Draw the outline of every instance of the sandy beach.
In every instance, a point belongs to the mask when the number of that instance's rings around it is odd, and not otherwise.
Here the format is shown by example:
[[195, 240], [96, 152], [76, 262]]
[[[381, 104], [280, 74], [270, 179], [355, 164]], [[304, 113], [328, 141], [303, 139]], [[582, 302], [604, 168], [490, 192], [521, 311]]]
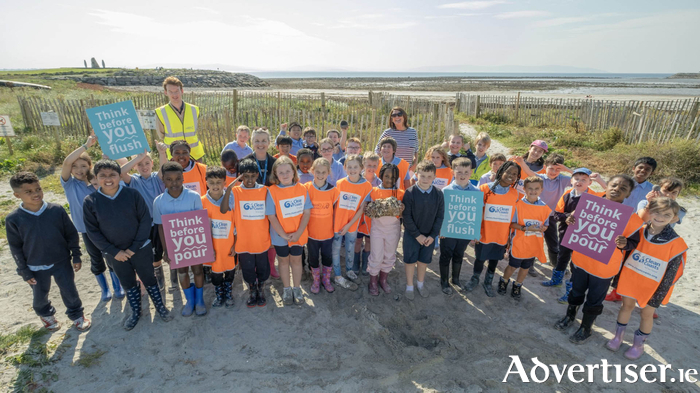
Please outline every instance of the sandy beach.
[[[369, 296], [365, 276], [358, 292], [336, 289], [336, 293], [309, 294], [310, 279], [301, 282], [308, 299], [304, 306], [282, 306], [280, 294], [282, 287], [280, 279], [270, 279], [267, 307], [250, 309], [245, 306], [246, 289], [238, 273], [234, 282], [235, 308], [210, 309], [206, 317], [181, 317], [182, 293], [167, 294], [167, 305], [177, 317], [168, 324], [161, 321], [150, 306], [134, 331], [126, 332], [120, 327], [128, 308], [125, 299], [99, 303], [99, 289], [89, 270], [88, 254], [83, 254], [83, 268], [75, 277], [87, 316], [93, 320], [92, 330], [80, 334], [70, 325], [56, 287], [52, 287], [51, 298], [63, 328], [40, 339], [48, 345], [48, 365], [30, 368], [37, 375], [56, 375], [48, 381], [39, 381], [39, 386], [55, 392], [254, 391], [354, 392], [361, 391], [489, 392], [524, 391], [633, 391], [644, 392], [700, 390], [700, 383], [604, 383], [599, 373], [592, 384], [557, 383], [553, 377], [543, 384], [521, 382], [516, 375], [503, 384], [513, 354], [519, 356], [529, 373], [533, 357], [546, 364], [600, 364], [601, 359], [624, 366], [631, 363], [622, 357], [640, 320], [637, 312], [633, 314], [621, 352], [611, 353], [602, 346], [611, 337], [620, 303], [608, 304], [596, 322], [594, 336], [582, 347], [570, 343], [567, 336], [551, 327], [564, 314], [566, 306], [556, 302], [564, 289], [542, 287], [539, 283], [551, 274], [551, 265], [536, 264], [537, 278], [527, 277], [520, 303], [507, 296], [487, 297], [481, 287], [468, 294], [457, 292], [448, 297], [440, 292], [437, 251], [426, 277], [429, 298], [404, 299], [405, 277], [400, 245], [396, 266], [388, 277], [394, 293]], [[635, 364], [671, 364], [673, 376], [679, 368], [699, 368], [697, 335], [700, 322], [700, 304], [695, 285], [700, 276], [699, 256], [700, 234], [694, 231], [700, 206], [698, 198], [684, 198], [679, 201], [689, 211], [682, 225], [675, 227], [690, 247], [684, 276], [676, 286], [670, 305], [661, 308], [644, 356]], [[0, 242], [0, 308], [4, 311], [0, 326], [3, 332], [12, 332], [27, 324], [38, 326], [40, 322], [31, 309], [31, 289], [16, 273], [7, 245]], [[11, 391], [17, 368], [6, 363], [0, 375], [0, 390]], [[474, 249], [469, 246], [461, 276], [463, 281], [471, 277]], [[0, 183], [0, 201], [13, 199], [7, 182]], [[65, 204], [64, 195], [46, 193], [47, 201]], [[207, 283], [204, 294], [208, 304], [214, 299], [213, 287]], [[508, 150], [495, 141], [491, 152]], [[463, 124], [462, 132], [474, 134], [474, 129]], [[497, 273], [501, 273], [508, 262], [500, 261]]]

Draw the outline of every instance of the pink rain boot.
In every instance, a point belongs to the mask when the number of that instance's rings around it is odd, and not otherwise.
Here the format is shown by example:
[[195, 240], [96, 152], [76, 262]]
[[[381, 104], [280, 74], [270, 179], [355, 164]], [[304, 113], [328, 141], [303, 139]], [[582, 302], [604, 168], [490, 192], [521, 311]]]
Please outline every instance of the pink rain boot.
[[321, 269], [319, 268], [311, 268], [312, 275], [313, 279], [313, 282], [310, 289], [311, 293], [317, 294], [320, 290], [320, 283]]
[[334, 292], [334, 288], [332, 284], [331, 283], [332, 267], [328, 267], [324, 266], [322, 269], [322, 284], [325, 290], [330, 293]]
[[644, 353], [644, 344], [649, 334], [643, 334], [639, 329], [635, 333], [633, 344], [624, 354], [624, 357], [630, 360], [636, 360], [640, 358]]
[[606, 348], [614, 352], [618, 351], [623, 341], [623, 339], [626, 328], [627, 325], [622, 325], [618, 322], [617, 324], [616, 332], [614, 338], [609, 341], [606, 345]]

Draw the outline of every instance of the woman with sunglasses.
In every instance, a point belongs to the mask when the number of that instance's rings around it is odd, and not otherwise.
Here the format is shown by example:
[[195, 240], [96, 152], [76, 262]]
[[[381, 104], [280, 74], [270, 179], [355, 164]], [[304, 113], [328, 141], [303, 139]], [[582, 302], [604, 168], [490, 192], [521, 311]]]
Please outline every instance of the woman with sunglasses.
[[[417, 131], [413, 128], [409, 127], [406, 111], [399, 107], [395, 107], [391, 110], [388, 122], [389, 128], [384, 131], [379, 138], [380, 142], [384, 137], [391, 137], [396, 141], [397, 145], [395, 156], [403, 159], [411, 165], [418, 162], [418, 142]], [[378, 143], [374, 150], [378, 155], [381, 146]]]

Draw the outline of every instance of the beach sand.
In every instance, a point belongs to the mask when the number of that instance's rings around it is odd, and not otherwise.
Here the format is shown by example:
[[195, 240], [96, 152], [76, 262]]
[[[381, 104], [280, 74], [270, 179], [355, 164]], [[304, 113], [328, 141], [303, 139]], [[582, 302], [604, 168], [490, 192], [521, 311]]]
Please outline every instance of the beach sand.
[[[689, 245], [688, 263], [669, 306], [661, 308], [644, 356], [634, 364], [671, 364], [676, 383], [605, 384], [599, 371], [593, 384], [557, 383], [552, 375], [544, 384], [524, 383], [514, 374], [503, 384], [513, 354], [519, 356], [529, 374], [533, 357], [546, 364], [600, 364], [602, 359], [624, 366], [631, 363], [622, 357], [639, 322], [639, 313], [634, 312], [621, 351], [613, 354], [602, 346], [611, 338], [620, 304], [606, 303], [604, 313], [596, 320], [594, 336], [581, 347], [570, 343], [567, 335], [552, 329], [553, 323], [564, 315], [566, 306], [556, 302], [563, 288], [543, 288], [539, 283], [551, 274], [551, 265], [535, 264], [540, 277], [525, 280], [522, 301], [516, 302], [508, 295], [488, 298], [480, 286], [471, 293], [441, 294], [436, 251], [425, 280], [431, 296], [410, 301], [404, 297], [405, 277], [400, 245], [396, 266], [388, 278], [394, 292], [374, 297], [367, 294], [367, 276], [356, 293], [338, 288], [335, 293], [309, 294], [310, 279], [301, 283], [309, 298], [304, 306], [281, 306], [281, 280], [270, 279], [267, 307], [247, 309], [240, 273], [234, 281], [235, 308], [210, 309], [206, 317], [181, 317], [182, 293], [167, 294], [167, 305], [177, 317], [164, 324], [150, 306], [135, 329], [127, 333], [121, 326], [128, 303], [122, 299], [100, 304], [98, 287], [89, 269], [89, 259], [84, 251], [83, 269], [75, 276], [87, 317], [93, 320], [92, 330], [81, 334], [71, 327], [55, 285], [50, 296], [63, 328], [40, 339], [49, 344], [49, 365], [29, 369], [39, 378], [38, 385], [55, 392], [254, 391], [333, 391], [342, 392], [375, 391], [399, 392], [412, 391], [517, 392], [564, 391], [699, 391], [700, 384], [678, 383], [677, 369], [700, 368], [698, 334], [700, 303], [695, 285], [700, 278], [698, 259], [700, 233], [694, 231], [700, 209], [700, 200], [684, 198], [679, 201], [689, 211], [682, 225], [675, 227]], [[31, 289], [17, 274], [6, 243], [0, 243], [0, 308], [3, 312], [0, 327], [3, 332], [13, 332], [26, 324], [41, 325], [31, 307]], [[5, 361], [0, 376], [0, 390], [10, 391], [18, 368]], [[460, 279], [467, 281], [471, 275], [475, 249], [469, 246]], [[6, 182], [0, 183], [0, 199], [12, 198]], [[46, 200], [65, 204], [63, 195], [46, 193]], [[208, 305], [214, 299], [213, 286], [204, 287]], [[42, 372], [58, 376], [55, 381], [40, 381]], [[500, 261], [497, 273], [501, 273], [508, 262]], [[493, 151], [506, 149], [494, 141]], [[475, 132], [466, 125], [463, 132]]]

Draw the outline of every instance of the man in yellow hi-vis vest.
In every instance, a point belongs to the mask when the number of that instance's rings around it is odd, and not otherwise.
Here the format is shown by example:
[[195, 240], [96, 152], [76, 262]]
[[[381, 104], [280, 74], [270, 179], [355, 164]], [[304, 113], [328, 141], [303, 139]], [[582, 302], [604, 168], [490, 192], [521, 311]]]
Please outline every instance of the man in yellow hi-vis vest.
[[[177, 140], [184, 140], [190, 145], [192, 158], [200, 162], [204, 155], [204, 149], [197, 135], [198, 125], [199, 107], [187, 103], [182, 100], [183, 88], [182, 82], [176, 77], [170, 76], [165, 79], [163, 83], [165, 94], [169, 99], [169, 103], [155, 110], [157, 116], [159, 120], [156, 124], [159, 134], [163, 138], [163, 142], [168, 145]], [[171, 154], [168, 149], [167, 154], [170, 160]]]

